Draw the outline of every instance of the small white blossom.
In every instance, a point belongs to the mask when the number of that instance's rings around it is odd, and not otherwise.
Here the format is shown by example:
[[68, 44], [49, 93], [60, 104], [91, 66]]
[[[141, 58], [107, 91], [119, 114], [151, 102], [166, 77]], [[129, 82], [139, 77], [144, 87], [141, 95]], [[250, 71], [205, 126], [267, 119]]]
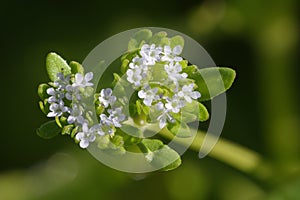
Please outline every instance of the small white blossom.
[[159, 99], [159, 98], [158, 94], [157, 96], [158, 88], [155, 88], [151, 89], [150, 86], [147, 86], [144, 90], [140, 90], [138, 93], [138, 97], [142, 99], [144, 99], [143, 102], [145, 105], [150, 106], [152, 105], [152, 102]]
[[101, 133], [103, 134], [107, 134], [112, 135], [114, 133], [113, 122], [111, 119], [104, 114], [101, 114], [100, 117], [100, 121]]
[[87, 73], [86, 73], [84, 77], [81, 73], [76, 73], [75, 76], [75, 82], [73, 84], [74, 87], [84, 87], [93, 86], [93, 83], [88, 82], [91, 81], [93, 78], [93, 73], [91, 72]]
[[146, 60], [143, 58], [139, 58], [141, 57], [137, 56], [133, 58], [131, 63], [129, 65], [130, 68], [133, 69], [141, 68], [143, 65], [143, 67], [147, 67], [146, 64]]
[[48, 102], [51, 103], [59, 103], [64, 97], [65, 96], [63, 91], [59, 90], [60, 89], [49, 88], [46, 90], [47, 94], [52, 95], [48, 98]]
[[165, 46], [164, 47], [163, 55], [165, 56], [162, 56], [161, 60], [163, 61], [174, 62], [172, 61], [179, 62], [183, 60], [182, 57], [178, 56], [180, 55], [182, 51], [182, 47], [179, 45], [175, 46], [172, 51], [170, 46], [167, 45]]
[[68, 112], [69, 108], [65, 106], [63, 101], [58, 102], [60, 103], [52, 103], [49, 108], [51, 112], [50, 111], [47, 115], [47, 117], [52, 117], [61, 116], [63, 113]]
[[180, 99], [176, 96], [178, 95], [174, 95], [171, 99], [169, 98], [165, 99], [167, 100], [167, 103], [165, 105], [166, 108], [174, 113], [178, 113], [183, 106], [184, 108], [184, 102]]
[[85, 122], [82, 127], [82, 131], [77, 133], [76, 135], [76, 139], [81, 142], [79, 144], [81, 148], [86, 148], [88, 147], [90, 142], [94, 142], [96, 138], [95, 133], [94, 135], [95, 130], [91, 129], [89, 129], [87, 124]]
[[159, 115], [157, 119], [159, 122], [159, 126], [161, 129], [165, 127], [167, 122], [168, 121], [172, 123], [176, 122], [175, 121], [174, 119], [170, 114], [170, 110], [166, 109], [164, 109], [160, 116]]
[[81, 124], [85, 121], [82, 115], [83, 114], [83, 110], [80, 105], [76, 104], [73, 104], [72, 107], [69, 112], [70, 112], [70, 114], [67, 119], [68, 123], [71, 124], [75, 123], [76, 122], [80, 124]]
[[171, 63], [165, 65], [164, 68], [168, 75], [168, 77], [178, 88], [178, 81], [183, 79], [187, 78], [188, 75], [185, 73], [180, 73], [182, 70], [182, 66], [177, 62], [174, 64], [173, 62], [169, 62]]
[[174, 123], [175, 122], [174, 118], [170, 115], [170, 111], [172, 110], [166, 108], [164, 104], [162, 102], [158, 102], [158, 103], [153, 106], [153, 107], [155, 110], [160, 112], [157, 118], [158, 123], [159, 121], [159, 126], [161, 129], [165, 127], [167, 123], [168, 120], [170, 123]]
[[131, 83], [135, 85], [137, 87], [141, 85], [141, 81], [143, 77], [142, 76], [142, 70], [138, 68], [134, 70], [132, 69], [128, 69], [126, 73], [127, 75], [127, 80]]
[[57, 78], [59, 78], [54, 82], [54, 86], [61, 90], [64, 90], [67, 85], [69, 84], [70, 80], [70, 75], [64, 76], [64, 74], [60, 72], [60, 73], [57, 74]]
[[178, 96], [184, 99], [188, 102], [191, 103], [192, 101], [192, 99], [197, 99], [201, 97], [201, 96], [200, 92], [196, 91], [194, 91], [194, 84], [192, 83], [193, 84], [185, 85], [183, 86], [181, 91], [178, 92]]
[[110, 104], [112, 106], [115, 102], [117, 98], [115, 97], [117, 96], [113, 96], [112, 93], [112, 89], [108, 88], [104, 89], [102, 89], [100, 93], [99, 99], [100, 103], [102, 103], [106, 109]]
[[71, 100], [69, 101], [73, 100], [77, 100], [80, 101], [81, 99], [80, 91], [79, 91], [78, 87], [76, 87], [72, 85], [67, 85], [66, 88], [66, 93], [65, 95], [66, 99]]
[[123, 126], [119, 123], [123, 121], [124, 121], [126, 117], [122, 112], [122, 108], [120, 107], [112, 109], [110, 109], [108, 111], [109, 115], [110, 114], [108, 118], [112, 123], [115, 127], [120, 127]]
[[148, 65], [155, 65], [156, 62], [160, 61], [160, 55], [162, 52], [162, 48], [160, 47], [155, 47], [155, 44], [150, 45], [146, 44], [144, 44], [141, 48], [140, 55], [141, 53], [142, 58], [146, 59], [145, 60], [145, 64]]

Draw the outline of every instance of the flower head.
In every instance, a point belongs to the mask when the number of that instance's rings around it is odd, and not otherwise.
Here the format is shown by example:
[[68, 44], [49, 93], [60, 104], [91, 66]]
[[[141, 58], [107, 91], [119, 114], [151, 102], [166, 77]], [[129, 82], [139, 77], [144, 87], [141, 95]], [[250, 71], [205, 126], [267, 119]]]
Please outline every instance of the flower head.
[[163, 55], [161, 59], [162, 61], [175, 62], [179, 62], [183, 60], [182, 57], [178, 56], [180, 55], [182, 51], [182, 47], [179, 45], [175, 46], [172, 50], [171, 47], [167, 45], [165, 46], [164, 47]]
[[139, 68], [135, 69], [128, 69], [126, 73], [127, 75], [127, 80], [131, 83], [135, 85], [137, 87], [141, 85], [141, 81], [143, 77], [142, 76], [142, 70]]
[[102, 89], [100, 93], [99, 99], [100, 103], [102, 103], [106, 109], [109, 105], [111, 106], [115, 103], [117, 98], [115, 97], [117, 96], [113, 96], [112, 93], [112, 89], [108, 88], [104, 89]]
[[122, 125], [120, 123], [125, 120], [126, 116], [122, 113], [122, 108], [120, 107], [112, 109], [110, 109], [108, 111], [109, 115], [110, 114], [108, 118], [112, 123], [115, 127], [121, 127]]
[[88, 147], [90, 142], [94, 142], [96, 138], [95, 133], [96, 132], [93, 128], [89, 129], [87, 123], [84, 123], [82, 127], [82, 131], [77, 133], [76, 135], [76, 139], [80, 142], [79, 144], [81, 148], [86, 148]]
[[143, 102], [145, 105], [150, 106], [152, 105], [152, 102], [159, 99], [159, 98], [158, 94], [157, 96], [158, 88], [155, 88], [151, 89], [150, 86], [148, 86], [142, 90], [141, 89], [138, 93], [139, 98], [144, 99]]
[[84, 77], [81, 73], [76, 73], [75, 76], [75, 82], [73, 84], [74, 87], [81, 87], [85, 88], [83, 87], [93, 86], [93, 83], [89, 82], [93, 79], [93, 73], [91, 72], [87, 73], [86, 73]]
[[64, 113], [68, 112], [69, 108], [65, 106], [63, 101], [58, 102], [60, 103], [52, 103], [49, 108], [51, 112], [50, 111], [47, 115], [47, 117], [53, 117], [60, 116]]
[[167, 100], [167, 103], [165, 105], [166, 109], [167, 109], [173, 112], [174, 113], [178, 113], [182, 107], [184, 107], [185, 104], [184, 103], [181, 99], [179, 99], [177, 95], [174, 95], [171, 99], [169, 98], [165, 99]]
[[49, 88], [46, 90], [47, 94], [52, 95], [48, 98], [48, 102], [51, 103], [59, 103], [64, 97], [65, 96], [63, 91], [59, 89]]
[[201, 97], [201, 96], [200, 92], [196, 91], [194, 91], [194, 84], [192, 83], [193, 84], [185, 85], [183, 86], [181, 90], [181, 91], [178, 92], [178, 96], [184, 99], [188, 102], [191, 103], [192, 101], [192, 99], [197, 99]]
[[140, 55], [141, 53], [142, 58], [146, 59], [145, 60], [145, 64], [148, 65], [156, 65], [154, 64], [158, 61], [160, 61], [160, 55], [162, 52], [162, 48], [160, 47], [155, 47], [155, 44], [147, 45], [149, 44], [144, 44], [141, 48]]
[[61, 90], [64, 90], [67, 85], [69, 84], [70, 80], [70, 75], [65, 76], [63, 73], [59, 72], [57, 75], [57, 79], [54, 83], [54, 86]]

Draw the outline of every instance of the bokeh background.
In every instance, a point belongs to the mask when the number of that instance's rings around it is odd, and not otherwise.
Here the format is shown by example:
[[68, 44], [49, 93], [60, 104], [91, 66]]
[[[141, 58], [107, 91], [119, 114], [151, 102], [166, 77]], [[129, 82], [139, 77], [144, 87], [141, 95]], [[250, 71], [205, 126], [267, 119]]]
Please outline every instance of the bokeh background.
[[[215, 0], [195, 1], [160, 0], [142, 1], [135, 0], [121, 1], [32, 1], [4, 1], [0, 3], [1, 41], [1, 113], [0, 176], [0, 200], [21, 200], [110, 199], [192, 199], [245, 200], [252, 199], [293, 200], [300, 199], [300, 142], [299, 73], [299, 24], [300, 3], [296, 0], [275, 0], [271, 1], [247, 0]], [[146, 26], [166, 27], [185, 33], [198, 41], [210, 54], [217, 65], [231, 67], [237, 71], [237, 78], [233, 86], [227, 94], [228, 102], [227, 118], [222, 137], [249, 148], [257, 152], [263, 157], [263, 161], [270, 163], [271, 168], [266, 170], [264, 174], [254, 176], [240, 171], [222, 162], [210, 157], [199, 160], [196, 152], [189, 151], [183, 157], [183, 165], [174, 171], [145, 174], [128, 174], [116, 171], [101, 164], [86, 151], [80, 149], [70, 138], [61, 136], [50, 140], [43, 140], [36, 135], [35, 130], [47, 120], [38, 108], [38, 98], [36, 91], [39, 83], [47, 81], [45, 66], [45, 55], [51, 51], [57, 52], [67, 59], [82, 62], [86, 55], [98, 44], [110, 36], [129, 29]]]

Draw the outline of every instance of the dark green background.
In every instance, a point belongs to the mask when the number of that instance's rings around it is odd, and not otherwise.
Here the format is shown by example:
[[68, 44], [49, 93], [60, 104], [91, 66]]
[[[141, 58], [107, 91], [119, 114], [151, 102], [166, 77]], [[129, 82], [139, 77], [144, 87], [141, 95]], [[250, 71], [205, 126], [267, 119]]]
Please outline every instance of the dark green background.
[[[299, 1], [294, 0], [280, 1], [237, 0], [225, 1], [160, 1], [151, 1], [83, 1], [79, 3], [72, 1], [10, 1], [0, 3], [1, 41], [1, 123], [2, 127], [0, 151], [0, 199], [185, 199], [300, 199], [299, 155], [300, 151], [299, 78]], [[57, 137], [51, 140], [40, 139], [35, 133], [35, 129], [48, 119], [38, 110], [36, 89], [39, 83], [48, 81], [45, 66], [45, 57], [48, 52], [55, 51], [67, 59], [82, 62], [86, 55], [100, 42], [113, 35], [130, 28], [152, 26], [170, 28], [186, 34], [197, 40], [210, 54], [218, 66], [233, 67], [237, 72], [237, 78], [233, 86], [227, 94], [228, 102], [228, 109], [226, 122], [222, 136], [256, 151], [263, 155], [265, 159], [271, 162], [277, 172], [276, 176], [267, 183], [259, 181], [209, 157], [199, 160], [196, 152], [187, 152], [183, 157], [183, 165], [173, 172], [159, 172], [143, 176], [131, 175], [115, 171], [104, 166], [76, 145], [68, 137]], [[68, 177], [68, 169], [78, 169], [73, 178]], [[69, 156], [72, 161], [60, 160], [61, 153]]]

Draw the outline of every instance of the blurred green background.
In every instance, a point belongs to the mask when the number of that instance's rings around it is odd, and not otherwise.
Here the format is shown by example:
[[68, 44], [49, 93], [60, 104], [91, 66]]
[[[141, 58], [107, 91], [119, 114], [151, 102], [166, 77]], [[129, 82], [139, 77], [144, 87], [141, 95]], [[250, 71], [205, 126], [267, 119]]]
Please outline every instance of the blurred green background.
[[[248, 0], [242, 1], [234, 0], [179, 1], [175, 0], [157, 1], [80, 1], [26, 1], [5, 1], [0, 3], [1, 39], [1, 91], [2, 129], [0, 151], [0, 200], [44, 199], [48, 200], [83, 199], [200, 199], [241, 200], [256, 199], [293, 200], [300, 199], [300, 142], [299, 73], [299, 24], [300, 3], [296, 0], [278, 0], [268, 1]], [[174, 171], [146, 174], [128, 174], [116, 171], [101, 164], [86, 151], [82, 150], [67, 137], [57, 137], [51, 140], [39, 139], [34, 130], [47, 120], [37, 107], [38, 98], [36, 92], [38, 84], [47, 80], [45, 65], [45, 57], [48, 52], [53, 51], [57, 52], [67, 59], [82, 62], [86, 55], [98, 44], [110, 36], [129, 29], [146, 26], [166, 27], [185, 33], [198, 41], [210, 54], [218, 66], [233, 67], [237, 72], [237, 78], [233, 86], [227, 94], [228, 102], [227, 118], [222, 137], [252, 149], [263, 156], [263, 161], [269, 163], [271, 168], [259, 177], [241, 172], [219, 161], [209, 157], [199, 160], [196, 152], [189, 151], [183, 157], [183, 165]]]

